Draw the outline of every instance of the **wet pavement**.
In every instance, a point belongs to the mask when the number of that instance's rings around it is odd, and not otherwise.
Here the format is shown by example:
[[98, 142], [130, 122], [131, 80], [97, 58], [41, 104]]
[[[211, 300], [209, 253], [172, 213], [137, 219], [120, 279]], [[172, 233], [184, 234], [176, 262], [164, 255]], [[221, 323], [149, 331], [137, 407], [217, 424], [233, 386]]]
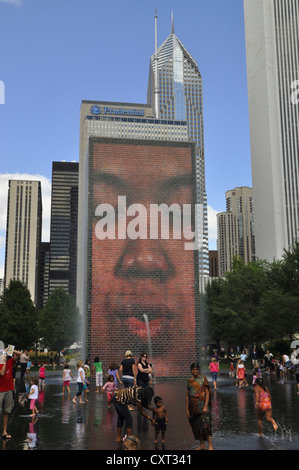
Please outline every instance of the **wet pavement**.
[[[76, 405], [71, 401], [77, 390], [76, 382], [71, 383], [71, 395], [62, 396], [62, 372], [52, 372], [47, 375], [45, 390], [40, 392], [37, 406], [40, 412], [35, 422], [30, 416], [29, 402], [17, 404], [9, 418], [8, 432], [14, 437], [8, 441], [0, 440], [0, 449], [13, 450], [26, 450], [30, 449], [47, 450], [120, 450], [119, 444], [115, 443], [117, 415], [114, 408], [108, 409], [106, 395], [94, 393], [95, 386], [91, 383], [87, 404]], [[292, 450], [299, 449], [299, 397], [295, 380], [291, 380], [286, 383], [265, 381], [272, 395], [273, 417], [278, 425], [278, 431], [274, 433], [272, 426], [264, 421], [264, 436], [259, 437], [257, 427], [257, 421], [250, 373], [248, 379], [249, 387], [240, 389], [235, 386], [235, 380], [229, 377], [226, 370], [218, 379], [218, 390], [212, 392], [213, 442], [215, 450]], [[155, 395], [161, 396], [168, 411], [169, 419], [167, 427], [165, 446], [154, 444], [154, 427], [136, 411], [132, 411], [133, 419], [133, 433], [141, 440], [141, 450], [193, 450], [199, 445], [194, 439], [186, 415], [186, 381], [175, 382], [165, 381], [154, 385]], [[210, 372], [205, 373], [211, 385]], [[17, 390], [20, 386], [20, 382], [17, 378]]]

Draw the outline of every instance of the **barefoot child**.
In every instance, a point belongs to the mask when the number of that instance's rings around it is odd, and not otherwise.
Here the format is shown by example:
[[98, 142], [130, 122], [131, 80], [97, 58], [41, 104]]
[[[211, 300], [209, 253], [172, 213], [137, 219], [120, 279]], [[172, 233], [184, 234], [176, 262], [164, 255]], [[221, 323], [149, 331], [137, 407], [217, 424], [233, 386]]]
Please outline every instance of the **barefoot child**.
[[166, 442], [165, 441], [166, 424], [168, 420], [168, 415], [167, 410], [163, 404], [162, 402], [162, 398], [158, 396], [157, 395], [154, 399], [155, 407], [153, 410], [153, 418], [155, 421], [155, 441], [153, 442], [157, 443], [158, 436], [160, 431], [161, 431], [162, 437], [162, 443]]
[[269, 391], [267, 387], [265, 386], [262, 378], [257, 378], [255, 382], [254, 392], [255, 394], [255, 405], [257, 409], [258, 415], [258, 423], [259, 435], [262, 436], [263, 434], [263, 428], [262, 421], [264, 415], [266, 420], [272, 424], [274, 431], [276, 431], [278, 427], [276, 423], [272, 417], [272, 409], [271, 396]]
[[45, 384], [45, 375], [46, 369], [44, 364], [42, 364], [39, 370], [39, 389], [44, 388]]
[[70, 394], [70, 389], [69, 384], [70, 386], [70, 381], [71, 377], [74, 381], [75, 380], [71, 372], [70, 368], [68, 364], [65, 364], [65, 366], [63, 372], [63, 394], [64, 396], [65, 387], [67, 388], [69, 396]]
[[211, 363], [209, 364], [209, 368], [211, 371], [212, 379], [214, 387], [214, 390], [217, 390], [217, 379], [219, 371], [219, 364], [216, 359], [217, 358], [213, 357]]
[[112, 407], [111, 406], [112, 399], [113, 395], [117, 389], [113, 375], [108, 375], [107, 381], [105, 385], [103, 386], [103, 390], [107, 392], [106, 393], [108, 401], [108, 408]]
[[77, 403], [77, 399], [79, 396], [79, 403], [81, 404], [85, 402], [82, 399], [82, 394], [84, 385], [86, 381], [85, 376], [84, 367], [83, 369], [84, 364], [85, 363], [81, 360], [77, 362], [77, 371], [78, 369], [77, 384], [78, 390], [72, 401], [76, 404]]
[[38, 397], [38, 385], [39, 381], [38, 377], [32, 377], [31, 380], [31, 386], [30, 391], [28, 397], [30, 401], [30, 409], [32, 412], [32, 414], [30, 416], [34, 417], [36, 415], [35, 414], [39, 413], [39, 412], [36, 406], [37, 401]]
[[243, 387], [244, 386], [248, 386], [248, 384], [245, 377], [246, 371], [245, 366], [243, 361], [241, 361], [238, 363], [237, 370], [237, 378], [239, 382], [239, 388]]

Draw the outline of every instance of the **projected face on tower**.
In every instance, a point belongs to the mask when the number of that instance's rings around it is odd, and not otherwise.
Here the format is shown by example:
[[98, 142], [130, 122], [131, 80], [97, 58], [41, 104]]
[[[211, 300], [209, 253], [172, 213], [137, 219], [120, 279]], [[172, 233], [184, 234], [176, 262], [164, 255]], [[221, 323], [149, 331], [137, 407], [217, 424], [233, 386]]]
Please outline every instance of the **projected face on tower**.
[[[129, 348], [137, 358], [141, 351], [153, 349], [150, 359], [158, 376], [180, 376], [196, 355], [196, 280], [195, 257], [198, 252], [190, 248], [193, 225], [187, 227], [187, 222], [193, 218], [183, 218], [183, 209], [194, 206], [194, 187], [192, 146], [150, 143], [131, 141], [122, 142], [111, 139], [93, 139], [90, 153], [90, 219], [92, 223], [90, 256], [90, 306], [91, 316], [90, 341], [93, 355], [100, 355], [101, 360], [110, 362], [112, 358], [120, 361], [125, 351]], [[167, 208], [162, 214], [156, 208]]]

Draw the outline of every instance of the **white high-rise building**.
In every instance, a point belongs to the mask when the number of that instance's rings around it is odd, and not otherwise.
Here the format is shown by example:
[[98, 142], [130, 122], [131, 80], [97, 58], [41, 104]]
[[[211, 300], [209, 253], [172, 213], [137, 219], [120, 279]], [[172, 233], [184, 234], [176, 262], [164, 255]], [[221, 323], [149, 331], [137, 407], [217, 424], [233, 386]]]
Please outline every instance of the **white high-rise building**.
[[299, 79], [299, 0], [244, 0], [249, 109], [251, 146], [253, 198], [255, 225], [256, 257], [270, 261], [281, 258], [284, 249], [288, 249], [294, 240], [299, 240], [299, 106], [292, 98], [294, 91], [294, 82]]
[[247, 263], [255, 259], [254, 217], [253, 213], [252, 194], [252, 189], [247, 187], [239, 187], [226, 192], [226, 212], [217, 213], [217, 239], [218, 261], [218, 273], [219, 277], [223, 277], [225, 273], [231, 270], [231, 266], [234, 257], [239, 257]]
[[37, 304], [38, 296], [38, 274], [42, 224], [42, 206], [41, 185], [40, 181], [14, 180], [9, 180], [7, 215], [6, 248], [5, 263], [5, 286], [7, 288], [11, 279], [19, 280], [28, 287], [31, 294], [32, 301]]

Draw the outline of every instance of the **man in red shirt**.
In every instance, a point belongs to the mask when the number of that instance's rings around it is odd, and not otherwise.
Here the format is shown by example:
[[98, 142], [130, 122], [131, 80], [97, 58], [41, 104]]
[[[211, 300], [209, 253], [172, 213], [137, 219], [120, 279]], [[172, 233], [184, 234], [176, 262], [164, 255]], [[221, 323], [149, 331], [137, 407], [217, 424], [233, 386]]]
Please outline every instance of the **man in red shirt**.
[[20, 356], [22, 353], [18, 351], [14, 351], [14, 356], [12, 357], [5, 355], [3, 358], [4, 363], [0, 365], [0, 411], [2, 408], [3, 414], [3, 424], [2, 439], [6, 440], [12, 438], [7, 432], [8, 416], [11, 412], [13, 408], [14, 404], [13, 395], [14, 386], [13, 379], [13, 374], [12, 372], [16, 356]]

